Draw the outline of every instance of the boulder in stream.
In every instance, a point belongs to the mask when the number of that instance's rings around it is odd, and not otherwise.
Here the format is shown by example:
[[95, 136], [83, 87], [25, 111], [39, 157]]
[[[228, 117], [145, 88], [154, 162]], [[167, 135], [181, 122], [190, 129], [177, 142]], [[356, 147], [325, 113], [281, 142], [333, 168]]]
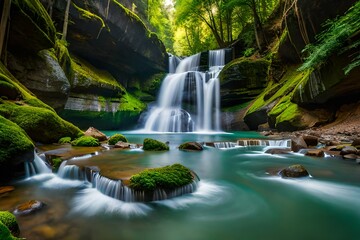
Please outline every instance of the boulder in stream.
[[180, 149], [178, 150], [182, 150], [197, 151], [202, 151], [203, 149], [202, 145], [200, 143], [196, 142], [188, 142], [181, 144], [178, 148]]
[[301, 165], [299, 164], [295, 164], [297, 165], [292, 165], [286, 168], [282, 169], [279, 173], [279, 175], [283, 178], [296, 178], [305, 177], [309, 176], [309, 174], [307, 170]]
[[147, 138], [145, 138], [143, 144], [143, 150], [148, 151], [167, 151], [169, 150], [169, 146], [164, 143], [153, 139]]
[[46, 204], [40, 201], [36, 200], [31, 200], [17, 206], [13, 212], [16, 215], [28, 215], [40, 210], [44, 207], [46, 206]]
[[83, 134], [86, 136], [90, 136], [95, 138], [99, 140], [100, 141], [106, 141], [107, 139], [106, 135], [97, 129], [93, 127], [89, 127], [85, 133]]

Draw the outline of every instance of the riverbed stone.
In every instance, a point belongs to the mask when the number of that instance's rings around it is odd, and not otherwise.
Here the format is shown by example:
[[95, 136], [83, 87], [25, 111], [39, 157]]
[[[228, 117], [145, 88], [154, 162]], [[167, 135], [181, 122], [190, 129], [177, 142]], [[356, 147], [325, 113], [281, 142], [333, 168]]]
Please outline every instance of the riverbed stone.
[[296, 164], [283, 169], [279, 172], [279, 175], [283, 178], [297, 178], [309, 176], [309, 174], [305, 167], [299, 164]]
[[126, 142], [125, 142], [120, 141], [116, 143], [114, 147], [115, 148], [125, 149], [129, 149], [131, 148], [131, 144]]
[[185, 143], [184, 143], [179, 146], [179, 150], [183, 150], [198, 151], [202, 151], [203, 149], [202, 145], [200, 143], [194, 142], [187, 142]]
[[90, 136], [95, 138], [99, 140], [100, 141], [105, 141], [107, 140], [107, 136], [103, 133], [97, 129], [93, 127], [89, 127], [85, 133], [83, 134], [86, 136]]
[[293, 137], [291, 140], [291, 150], [295, 152], [298, 152], [299, 150], [308, 148], [308, 146], [302, 136], [297, 136], [299, 137]]
[[267, 150], [266, 149], [265, 153], [270, 154], [289, 154], [291, 150], [287, 148], [286, 149], [282, 148], [271, 148]]
[[346, 146], [342, 148], [340, 154], [341, 155], [356, 154], [358, 153], [358, 151], [355, 147], [351, 146]]
[[46, 204], [38, 200], [31, 200], [17, 206], [14, 211], [13, 213], [16, 215], [27, 215], [31, 214], [40, 210], [44, 207], [46, 206]]
[[305, 154], [306, 156], [317, 157], [324, 157], [325, 155], [324, 151], [320, 149], [311, 149], [313, 150], [308, 150]]

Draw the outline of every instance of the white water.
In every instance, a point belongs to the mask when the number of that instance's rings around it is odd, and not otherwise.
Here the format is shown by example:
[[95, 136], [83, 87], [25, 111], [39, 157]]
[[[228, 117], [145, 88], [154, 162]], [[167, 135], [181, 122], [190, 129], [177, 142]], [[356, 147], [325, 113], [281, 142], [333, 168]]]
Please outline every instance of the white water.
[[45, 173], [50, 173], [52, 172], [50, 167], [34, 152], [34, 160], [32, 161], [25, 161], [25, 174], [26, 178], [28, 178], [35, 175]]
[[169, 73], [162, 84], [156, 106], [151, 109], [145, 124], [145, 132], [198, 132], [221, 131], [220, 116], [220, 85], [218, 76], [225, 63], [225, 50], [216, 50], [214, 51], [209, 51], [209, 70], [206, 72], [199, 71], [200, 59], [201, 55], [197, 54], [186, 58], [178, 62], [178, 58], [174, 56], [170, 56], [169, 63]]

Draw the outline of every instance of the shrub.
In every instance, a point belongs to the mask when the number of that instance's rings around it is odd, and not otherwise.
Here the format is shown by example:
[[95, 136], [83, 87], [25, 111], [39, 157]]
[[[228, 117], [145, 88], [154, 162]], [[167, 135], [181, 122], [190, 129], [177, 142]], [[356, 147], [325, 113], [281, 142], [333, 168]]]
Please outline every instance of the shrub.
[[165, 189], [172, 189], [183, 186], [189, 184], [193, 181], [193, 176], [190, 170], [180, 164], [175, 164], [170, 166], [166, 166], [161, 168], [147, 169], [135, 175], [130, 178], [130, 188], [141, 191], [153, 191], [158, 188]]
[[145, 140], [144, 138], [143, 148], [144, 150], [149, 151], [165, 151], [169, 150], [169, 148], [166, 144], [156, 140], [148, 138], [146, 138]]
[[113, 134], [115, 135], [111, 136], [108, 142], [109, 145], [114, 145], [118, 142], [120, 141], [124, 142], [128, 142], [128, 141], [125, 136], [124, 136], [121, 134]]
[[95, 146], [99, 146], [100, 144], [98, 140], [90, 136], [83, 136], [71, 142], [72, 145], [74, 146], [91, 147]]

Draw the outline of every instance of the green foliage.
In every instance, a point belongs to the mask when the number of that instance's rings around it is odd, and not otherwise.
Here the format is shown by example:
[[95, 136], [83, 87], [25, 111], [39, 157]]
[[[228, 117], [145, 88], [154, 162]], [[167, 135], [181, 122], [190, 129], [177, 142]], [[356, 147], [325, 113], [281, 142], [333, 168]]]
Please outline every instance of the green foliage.
[[[354, 6], [349, 9], [343, 16], [328, 21], [324, 24], [325, 30], [316, 36], [317, 41], [315, 44], [311, 44], [307, 45], [303, 51], [308, 54], [303, 65], [298, 69], [301, 70], [312, 69], [317, 67], [326, 62], [329, 57], [337, 53], [343, 53], [343, 51], [348, 49], [355, 48], [360, 44], [360, 39], [353, 43], [349, 46], [347, 46], [349, 39], [358, 33], [360, 29], [360, 1], [357, 1]], [[352, 69], [360, 65], [360, 61], [359, 52], [357, 53], [353, 59], [352, 63], [344, 69], [345, 73], [349, 73]]]
[[148, 138], [145, 138], [143, 144], [143, 149], [146, 151], [168, 151], [169, 149], [169, 148], [166, 144], [156, 140]]
[[123, 95], [120, 100], [119, 111], [130, 111], [141, 112], [146, 109], [146, 104], [142, 102], [129, 93], [127, 93]]
[[193, 181], [193, 177], [191, 171], [187, 168], [179, 164], [175, 164], [170, 166], [166, 166], [161, 168], [148, 169], [141, 172], [135, 175], [130, 178], [130, 188], [140, 191], [153, 191], [156, 189], [172, 189], [180, 187], [189, 184]]
[[1, 116], [0, 117], [0, 166], [5, 166], [2, 164], [8, 164], [17, 156], [33, 151], [34, 147], [32, 142], [23, 129], [22, 129], [16, 124], [12, 122]]
[[[11, 213], [7, 211], [0, 211], [0, 222], [6, 226], [10, 231], [12, 235], [17, 236], [19, 236], [20, 232], [20, 230], [16, 219], [14, 215]], [[0, 239], [4, 239], [2, 238], [0, 238]]]
[[254, 54], [255, 50], [254, 48], [248, 48], [244, 51], [243, 55], [246, 57], [249, 57]]
[[113, 137], [112, 135], [108, 141], [109, 146], [110, 145], [114, 145], [118, 142], [120, 141], [124, 142], [128, 142], [128, 141], [125, 136], [124, 136], [121, 134], [114, 134]]
[[71, 143], [71, 137], [61, 137], [63, 138], [59, 139], [58, 143], [61, 144]]
[[68, 136], [75, 137], [81, 130], [72, 124], [62, 119], [54, 112], [50, 110], [42, 108], [25, 105], [19, 105], [9, 102], [0, 105], [0, 114], [11, 121], [15, 123], [23, 129], [24, 129], [31, 139], [37, 142], [47, 143], [51, 143], [58, 142], [59, 139], [64, 136]]
[[100, 146], [100, 144], [98, 140], [93, 137], [89, 136], [83, 136], [79, 138], [78, 138], [71, 142], [72, 145], [74, 146], [85, 147], [89, 147]]

